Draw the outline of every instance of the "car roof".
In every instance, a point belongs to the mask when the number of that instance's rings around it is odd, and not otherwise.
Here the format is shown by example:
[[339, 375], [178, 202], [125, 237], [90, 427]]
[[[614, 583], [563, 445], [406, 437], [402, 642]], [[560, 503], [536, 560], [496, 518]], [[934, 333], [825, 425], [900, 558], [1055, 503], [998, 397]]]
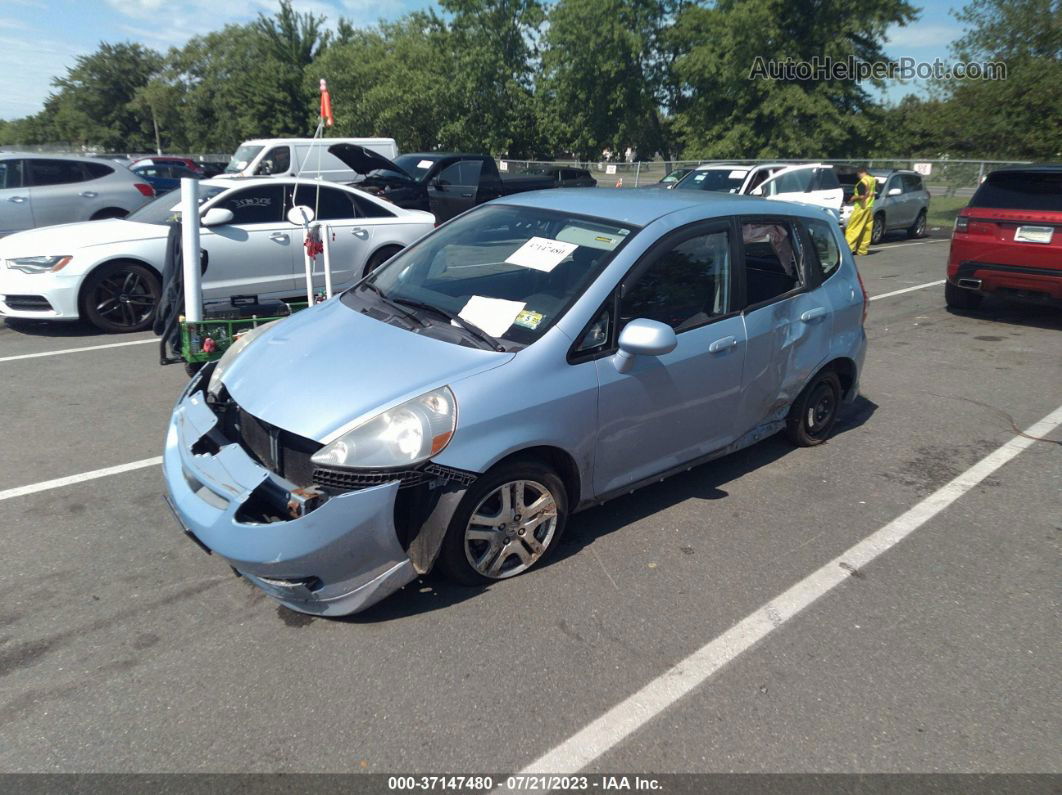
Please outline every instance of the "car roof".
[[666, 215], [683, 210], [702, 207], [705, 211], [705, 218], [742, 214], [789, 214], [817, 218], [820, 214], [818, 208], [742, 195], [704, 191], [669, 190], [654, 188], [643, 190], [571, 188], [561, 188], [520, 193], [495, 200], [495, 204], [541, 208], [644, 226]]
[[92, 163], [99, 163], [101, 158], [60, 153], [38, 152], [4, 151], [0, 151], [0, 159], [9, 158], [39, 158], [56, 159]]
[[997, 169], [993, 169], [991, 173], [1006, 172], [1046, 172], [1055, 173], [1062, 172], [1062, 163], [1045, 162], [1041, 163], [1019, 164], [1004, 166]]

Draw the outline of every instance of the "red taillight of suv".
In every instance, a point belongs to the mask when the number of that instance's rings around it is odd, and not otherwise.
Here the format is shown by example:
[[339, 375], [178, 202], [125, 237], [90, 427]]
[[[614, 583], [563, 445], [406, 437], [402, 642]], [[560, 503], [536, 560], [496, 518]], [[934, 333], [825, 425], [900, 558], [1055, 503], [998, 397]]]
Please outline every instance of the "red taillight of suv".
[[135, 183], [135, 188], [144, 196], [149, 198], [153, 198], [155, 196], [155, 192], [152, 186], [148, 184], [144, 183]]

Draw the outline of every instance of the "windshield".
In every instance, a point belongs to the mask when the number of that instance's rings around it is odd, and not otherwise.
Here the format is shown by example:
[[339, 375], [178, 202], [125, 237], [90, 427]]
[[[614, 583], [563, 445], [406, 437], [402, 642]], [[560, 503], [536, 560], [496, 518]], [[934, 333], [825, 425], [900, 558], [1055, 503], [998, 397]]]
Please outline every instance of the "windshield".
[[242, 145], [237, 150], [230, 160], [225, 169], [225, 173], [241, 173], [265, 147], [261, 145]]
[[[179, 219], [181, 201], [179, 193], [168, 193], [155, 199], [127, 216], [126, 220], [143, 223], [164, 224], [170, 221]], [[199, 184], [199, 206], [226, 190], [228, 188]]]
[[423, 155], [409, 154], [400, 156], [394, 160], [395, 164], [419, 181], [423, 179], [428, 173], [437, 160], [428, 158]]
[[684, 168], [680, 168], [672, 171], [665, 176], [659, 181], [662, 183], [669, 184], [678, 182], [683, 177], [690, 173], [690, 169]]
[[740, 189], [748, 173], [747, 169], [724, 169], [717, 169], [695, 170], [678, 182], [675, 189], [685, 189], [737, 193]]
[[589, 219], [551, 210], [487, 204], [455, 220], [394, 257], [390, 262], [344, 296], [344, 302], [353, 307], [356, 301], [373, 298], [416, 310], [417, 318], [456, 327], [447, 315], [458, 317], [498, 340], [505, 349], [531, 344], [555, 323], [600, 273], [611, 256], [630, 236], [634, 229], [605, 219]]

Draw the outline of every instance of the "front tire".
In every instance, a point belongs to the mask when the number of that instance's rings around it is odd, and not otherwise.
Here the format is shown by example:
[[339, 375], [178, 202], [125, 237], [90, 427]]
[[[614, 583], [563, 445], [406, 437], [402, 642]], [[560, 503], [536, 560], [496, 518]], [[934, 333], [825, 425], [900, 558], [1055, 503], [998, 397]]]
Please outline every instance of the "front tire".
[[885, 235], [885, 220], [883, 214], [878, 214], [873, 217], [871, 236], [871, 244], [876, 245], [880, 244]]
[[541, 562], [554, 548], [565, 527], [568, 510], [568, 497], [563, 482], [553, 470], [535, 459], [525, 459], [501, 465], [478, 479], [463, 497], [450, 522], [439, 557], [440, 568], [450, 578], [467, 585], [481, 585], [519, 575]]
[[836, 373], [831, 370], [827, 370], [818, 374], [802, 391], [791, 408], [786, 421], [786, 432], [790, 442], [799, 447], [807, 447], [819, 445], [827, 440], [837, 420], [842, 396], [841, 383]]
[[925, 210], [921, 210], [914, 224], [907, 229], [907, 238], [921, 238], [925, 236], [927, 221], [927, 215]]
[[951, 309], [962, 310], [974, 310], [980, 307], [984, 296], [980, 293], [962, 288], [949, 282], [945, 282], [945, 299], [947, 307]]
[[83, 286], [81, 304], [84, 319], [106, 333], [124, 333], [144, 330], [152, 325], [160, 298], [161, 288], [159, 278], [153, 270], [141, 264], [129, 262], [116, 262], [101, 266], [90, 274]]

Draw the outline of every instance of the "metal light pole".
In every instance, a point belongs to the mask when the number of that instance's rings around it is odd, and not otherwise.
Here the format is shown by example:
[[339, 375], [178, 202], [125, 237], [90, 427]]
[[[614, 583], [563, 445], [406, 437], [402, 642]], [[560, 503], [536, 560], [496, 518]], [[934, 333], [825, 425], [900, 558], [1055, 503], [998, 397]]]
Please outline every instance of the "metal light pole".
[[202, 283], [198, 189], [198, 180], [191, 178], [181, 178], [182, 236], [182, 261], [184, 288], [185, 318], [188, 323], [203, 322], [202, 302]]

